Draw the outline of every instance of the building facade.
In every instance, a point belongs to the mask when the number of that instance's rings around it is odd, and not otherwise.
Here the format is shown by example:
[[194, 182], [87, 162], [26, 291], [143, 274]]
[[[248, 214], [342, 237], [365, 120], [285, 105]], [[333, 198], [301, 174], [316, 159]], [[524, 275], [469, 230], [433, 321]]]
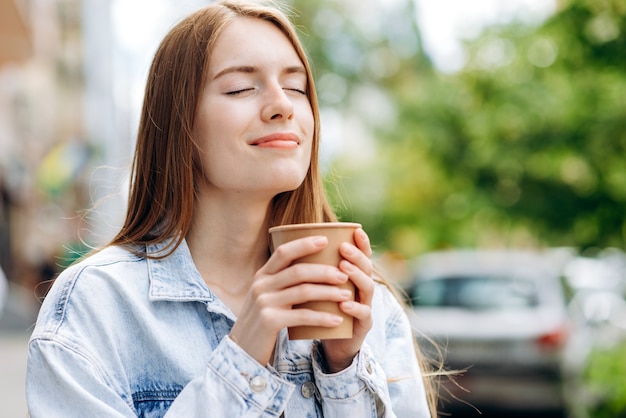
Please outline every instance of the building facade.
[[64, 245], [77, 239], [76, 233], [81, 221], [76, 213], [77, 209], [86, 207], [89, 199], [88, 189], [81, 175], [93, 159], [95, 147], [90, 143], [84, 114], [85, 90], [82, 0], [0, 0], [0, 78], [0, 185], [2, 196], [0, 211], [0, 262], [10, 281], [31, 288], [51, 278], [63, 263]]

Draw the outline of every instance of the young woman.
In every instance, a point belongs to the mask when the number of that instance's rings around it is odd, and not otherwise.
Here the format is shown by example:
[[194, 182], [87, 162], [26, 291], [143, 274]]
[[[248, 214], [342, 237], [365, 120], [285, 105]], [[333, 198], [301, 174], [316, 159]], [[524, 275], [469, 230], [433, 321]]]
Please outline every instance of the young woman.
[[[134, 160], [128, 211], [123, 228], [108, 246], [61, 273], [45, 300], [30, 342], [27, 376], [27, 399], [31, 417], [111, 416], [174, 417], [428, 417], [427, 395], [407, 317], [387, 287], [374, 281], [369, 239], [361, 228], [355, 234], [356, 246], [344, 242], [340, 267], [291, 263], [298, 258], [321, 250], [327, 243], [324, 237], [311, 237], [284, 244], [270, 254], [267, 228], [278, 224], [336, 221], [324, 195], [318, 164], [319, 112], [310, 68], [293, 26], [278, 9], [252, 4], [221, 2], [204, 8], [180, 22], [161, 42], [150, 71]], [[316, 341], [289, 341], [285, 327], [300, 325], [336, 326], [340, 317], [291, 307], [310, 300], [337, 300], [342, 311], [354, 317], [353, 339]], [[351, 279], [358, 290], [358, 300], [352, 303], [335, 285]]]

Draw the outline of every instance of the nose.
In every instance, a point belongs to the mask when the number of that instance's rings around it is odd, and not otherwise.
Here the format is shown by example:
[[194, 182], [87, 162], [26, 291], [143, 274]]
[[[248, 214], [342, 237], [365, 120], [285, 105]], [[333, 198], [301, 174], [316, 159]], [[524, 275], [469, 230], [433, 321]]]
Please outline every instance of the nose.
[[276, 86], [272, 86], [266, 90], [266, 101], [263, 107], [262, 114], [262, 118], [267, 121], [284, 120], [289, 120], [293, 119], [294, 113], [294, 107], [291, 100], [281, 86], [277, 85]]

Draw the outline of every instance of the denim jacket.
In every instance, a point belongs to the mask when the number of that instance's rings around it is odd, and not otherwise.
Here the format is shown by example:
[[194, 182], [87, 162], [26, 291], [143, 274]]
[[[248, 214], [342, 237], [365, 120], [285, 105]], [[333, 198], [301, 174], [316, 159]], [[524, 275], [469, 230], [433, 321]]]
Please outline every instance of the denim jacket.
[[[373, 302], [374, 325], [352, 365], [336, 374], [324, 374], [318, 341], [289, 341], [285, 329], [280, 333], [272, 365], [260, 365], [227, 336], [236, 318], [227, 306], [211, 292], [194, 265], [187, 245], [184, 241], [174, 253], [163, 259], [145, 259], [119, 247], [109, 247], [67, 269], [58, 277], [42, 305], [29, 345], [26, 385], [27, 401], [31, 418], [76, 417], [281, 417], [429, 417], [422, 378], [414, 354], [411, 328], [401, 306], [384, 286], [377, 286]], [[162, 244], [148, 247], [149, 252], [160, 252]]]

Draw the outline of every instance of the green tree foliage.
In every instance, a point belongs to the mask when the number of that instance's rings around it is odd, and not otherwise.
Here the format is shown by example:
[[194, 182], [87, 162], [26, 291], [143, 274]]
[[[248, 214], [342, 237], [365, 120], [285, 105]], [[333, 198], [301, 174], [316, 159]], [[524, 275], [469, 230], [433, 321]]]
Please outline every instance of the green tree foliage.
[[[557, 13], [536, 27], [516, 22], [507, 25], [487, 28], [478, 38], [466, 44], [468, 60], [464, 69], [454, 74], [442, 74], [433, 69], [422, 50], [410, 2], [399, 2], [395, 9], [381, 9], [372, 15], [363, 12], [362, 2], [328, 0], [320, 3], [295, 1], [302, 25], [316, 32], [304, 39], [316, 68], [322, 106], [341, 109], [344, 119], [355, 109], [365, 124], [365, 133], [375, 138], [375, 156], [360, 162], [348, 153], [338, 155], [333, 165], [341, 183], [346, 202], [336, 201], [343, 219], [362, 221], [378, 247], [398, 249], [408, 257], [429, 249], [448, 246], [523, 245], [626, 247], [626, 0], [563, 0]], [[376, 86], [380, 95], [359, 95], [364, 86]], [[393, 117], [378, 118], [392, 103]]]
[[[458, 123], [468, 138], [468, 153], [459, 159], [447, 162], [461, 164], [463, 171], [472, 174], [478, 187], [477, 194], [483, 196], [489, 204], [516, 224], [529, 225], [533, 235], [549, 245], [602, 246], [624, 246], [626, 234], [626, 78], [623, 70], [626, 63], [626, 2], [576, 0], [567, 4], [554, 16], [536, 30], [515, 26], [490, 29], [477, 41], [469, 46], [470, 60], [466, 69], [458, 76], [463, 86], [470, 89], [473, 106]], [[439, 155], [438, 160], [444, 161], [451, 156]]]
[[626, 345], [623, 341], [613, 347], [598, 349], [592, 352], [589, 358], [584, 378], [590, 403], [589, 408], [589, 416], [593, 418], [609, 418], [626, 416], [626, 387], [623, 383], [624, 376], [626, 372]]

